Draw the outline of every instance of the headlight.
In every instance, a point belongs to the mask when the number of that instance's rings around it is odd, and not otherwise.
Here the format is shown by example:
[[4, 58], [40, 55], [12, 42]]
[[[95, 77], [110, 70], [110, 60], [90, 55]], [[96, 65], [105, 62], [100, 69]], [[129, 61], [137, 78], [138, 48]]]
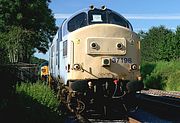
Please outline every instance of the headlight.
[[74, 64], [74, 70], [80, 70], [81, 68], [79, 64]]
[[111, 63], [110, 59], [111, 58], [102, 58], [102, 66], [110, 66], [110, 61]]
[[131, 70], [137, 70], [137, 64], [132, 64], [131, 66]]

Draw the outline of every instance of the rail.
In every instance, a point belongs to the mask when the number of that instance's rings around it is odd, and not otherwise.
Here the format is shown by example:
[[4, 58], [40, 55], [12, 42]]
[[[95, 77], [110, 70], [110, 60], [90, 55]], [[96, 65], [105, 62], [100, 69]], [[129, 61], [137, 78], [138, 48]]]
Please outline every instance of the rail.
[[149, 89], [151, 90], [145, 90], [140, 93], [136, 93], [138, 94], [136, 95], [139, 102], [140, 107], [149, 112], [151, 112], [156, 115], [163, 118], [164, 119], [168, 119], [174, 121], [179, 121], [180, 123], [180, 117], [179, 119], [180, 113], [180, 100], [179, 96], [180, 92], [167, 92], [159, 90]]

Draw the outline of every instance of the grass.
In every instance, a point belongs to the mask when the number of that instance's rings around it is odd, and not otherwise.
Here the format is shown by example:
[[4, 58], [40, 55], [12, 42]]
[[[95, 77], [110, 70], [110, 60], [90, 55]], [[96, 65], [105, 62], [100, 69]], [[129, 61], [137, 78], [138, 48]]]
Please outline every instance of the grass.
[[54, 111], [57, 111], [57, 108], [59, 104], [59, 102], [56, 97], [56, 95], [53, 90], [51, 90], [49, 86], [46, 85], [42, 82], [38, 82], [36, 83], [21, 83], [21, 85], [16, 84], [16, 91], [18, 95], [19, 93], [19, 96], [25, 95], [25, 97], [29, 96], [30, 97], [35, 101], [44, 106], [46, 106]]
[[56, 95], [53, 90], [42, 82], [31, 83], [27, 82], [22, 82], [18, 84], [14, 85], [15, 91], [10, 98], [5, 98], [0, 101], [0, 116], [1, 114], [0, 122], [4, 120], [7, 122], [11, 122], [13, 118], [13, 122], [25, 123], [61, 123], [64, 121], [64, 117], [63, 112], [61, 112], [59, 100], [57, 99]]

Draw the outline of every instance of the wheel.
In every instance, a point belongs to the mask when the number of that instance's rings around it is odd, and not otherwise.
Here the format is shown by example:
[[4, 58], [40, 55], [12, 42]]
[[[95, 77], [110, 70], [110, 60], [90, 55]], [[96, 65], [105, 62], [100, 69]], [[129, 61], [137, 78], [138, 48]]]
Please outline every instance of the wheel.
[[77, 106], [77, 111], [78, 113], [82, 113], [85, 109], [85, 103], [80, 100], [77, 100], [78, 105]]

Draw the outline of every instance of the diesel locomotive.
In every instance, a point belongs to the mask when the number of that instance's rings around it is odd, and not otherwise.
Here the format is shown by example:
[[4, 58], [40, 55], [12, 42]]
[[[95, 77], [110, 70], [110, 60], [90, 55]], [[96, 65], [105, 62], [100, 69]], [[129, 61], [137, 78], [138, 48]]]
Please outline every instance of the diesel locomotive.
[[98, 110], [106, 112], [105, 108], [108, 104], [109, 100], [118, 99], [122, 99], [126, 95], [133, 93], [142, 89], [143, 87], [141, 82], [140, 65], [140, 40], [137, 34], [133, 32], [133, 28], [129, 21], [121, 15], [114, 11], [103, 6], [100, 8], [95, 8], [94, 6], [90, 6], [89, 8], [81, 10], [75, 13], [65, 20], [59, 28], [56, 34], [50, 47], [49, 58], [49, 75], [51, 76], [52, 80], [57, 82], [60, 97], [67, 102], [69, 108], [73, 111], [81, 113], [95, 106]]

